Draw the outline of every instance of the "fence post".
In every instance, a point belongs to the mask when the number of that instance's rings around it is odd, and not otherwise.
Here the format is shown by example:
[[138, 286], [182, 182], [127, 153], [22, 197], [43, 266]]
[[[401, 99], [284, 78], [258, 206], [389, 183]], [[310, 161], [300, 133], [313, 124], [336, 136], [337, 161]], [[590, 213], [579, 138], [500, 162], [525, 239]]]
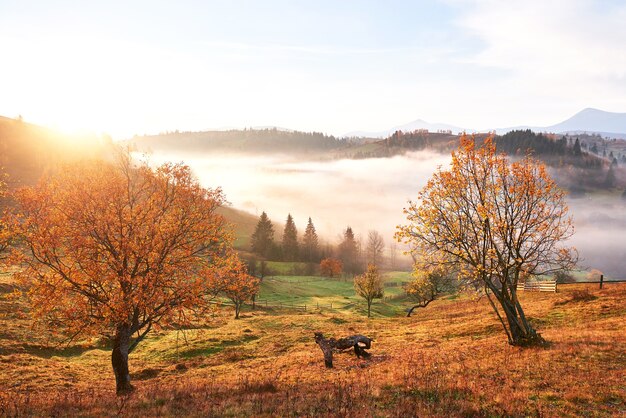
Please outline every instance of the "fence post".
[[600, 283], [599, 288], [602, 289], [603, 287], [603, 274], [601, 274], [600, 279]]

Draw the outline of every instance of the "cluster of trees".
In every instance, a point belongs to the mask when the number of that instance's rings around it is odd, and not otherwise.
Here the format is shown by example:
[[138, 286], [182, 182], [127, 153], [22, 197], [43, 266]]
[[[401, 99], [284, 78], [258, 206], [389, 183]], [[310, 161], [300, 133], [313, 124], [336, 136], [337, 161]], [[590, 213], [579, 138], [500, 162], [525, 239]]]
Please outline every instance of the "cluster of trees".
[[409, 132], [395, 131], [392, 135], [385, 139], [385, 145], [387, 148], [396, 147], [415, 149], [423, 149], [431, 147], [431, 139], [428, 130], [421, 129]]
[[324, 265], [320, 265], [323, 274], [333, 278], [342, 272], [354, 275], [360, 273], [364, 270], [366, 263], [371, 263], [379, 265], [383, 263], [385, 244], [382, 235], [378, 232], [373, 230], [368, 232], [367, 242], [365, 247], [357, 239], [351, 227], [347, 227], [343, 234], [342, 240], [336, 248], [326, 245], [322, 247], [313, 222], [310, 216], [301, 241], [298, 237], [298, 232], [291, 214], [287, 217], [280, 242], [276, 242], [274, 225], [268, 216], [266, 212], [262, 212], [251, 238], [251, 249], [253, 253], [268, 260], [279, 261], [296, 261], [316, 264], [328, 259]]
[[319, 240], [315, 227], [311, 218], [309, 217], [302, 241], [299, 241], [297, 229], [292, 216], [288, 214], [283, 232], [281, 241], [278, 244], [275, 240], [275, 232], [273, 223], [265, 212], [262, 213], [251, 237], [251, 246], [252, 252], [266, 259], [279, 261], [301, 261], [311, 263], [315, 263], [319, 262], [322, 256]]
[[133, 144], [142, 149], [174, 149], [203, 150], [214, 149], [247, 152], [266, 152], [287, 151], [304, 152], [337, 149], [345, 147], [350, 143], [348, 139], [331, 136], [322, 133], [293, 131], [272, 128], [268, 129], [252, 129], [221, 131], [183, 132], [169, 132], [158, 135], [137, 137], [133, 138]]

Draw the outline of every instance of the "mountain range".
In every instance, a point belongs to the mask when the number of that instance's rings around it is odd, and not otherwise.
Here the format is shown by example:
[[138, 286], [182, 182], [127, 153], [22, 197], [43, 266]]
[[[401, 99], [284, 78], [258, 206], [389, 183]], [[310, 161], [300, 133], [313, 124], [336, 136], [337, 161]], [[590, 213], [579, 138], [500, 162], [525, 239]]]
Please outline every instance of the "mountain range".
[[[609, 112], [592, 108], [586, 108], [564, 121], [548, 126], [520, 126], [504, 128], [493, 128], [481, 129], [480, 132], [493, 131], [502, 134], [515, 130], [524, 129], [530, 129], [536, 132], [565, 133], [596, 133], [606, 137], [626, 139], [626, 113]], [[468, 132], [476, 132], [476, 129], [465, 128], [443, 123], [431, 123], [418, 119], [412, 122], [385, 130], [376, 132], [353, 131], [344, 135], [348, 137], [363, 137], [384, 138], [399, 130], [406, 132], [422, 129], [426, 129], [431, 132], [444, 131], [449, 131], [453, 133]]]

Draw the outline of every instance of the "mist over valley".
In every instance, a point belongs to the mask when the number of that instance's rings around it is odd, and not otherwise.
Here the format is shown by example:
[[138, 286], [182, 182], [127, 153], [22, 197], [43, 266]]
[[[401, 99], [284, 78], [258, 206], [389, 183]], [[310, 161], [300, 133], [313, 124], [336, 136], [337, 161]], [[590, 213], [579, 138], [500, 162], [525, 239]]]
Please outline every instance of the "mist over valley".
[[[389, 157], [358, 159], [313, 159], [286, 153], [263, 155], [210, 152], [155, 152], [148, 157], [154, 163], [183, 161], [191, 166], [203, 185], [207, 187], [221, 187], [232, 206], [258, 216], [264, 210], [275, 223], [279, 237], [288, 213], [294, 217], [300, 235], [303, 231], [308, 217], [312, 218], [323, 240], [336, 244], [347, 226], [351, 226], [358, 236], [365, 239], [369, 230], [376, 230], [383, 234], [387, 246], [392, 242], [397, 225], [405, 223], [406, 219], [402, 212], [408, 200], [416, 200], [419, 192], [438, 167], [447, 168], [450, 162], [450, 155], [426, 149]], [[580, 195], [570, 194], [567, 199], [576, 230], [568, 245], [575, 246], [580, 254], [580, 268], [585, 269], [597, 269], [613, 279], [626, 278], [626, 201], [614, 192], [599, 191]], [[560, 170], [551, 170], [555, 177], [566, 175]], [[560, 178], [562, 184], [569, 184], [568, 178]]]

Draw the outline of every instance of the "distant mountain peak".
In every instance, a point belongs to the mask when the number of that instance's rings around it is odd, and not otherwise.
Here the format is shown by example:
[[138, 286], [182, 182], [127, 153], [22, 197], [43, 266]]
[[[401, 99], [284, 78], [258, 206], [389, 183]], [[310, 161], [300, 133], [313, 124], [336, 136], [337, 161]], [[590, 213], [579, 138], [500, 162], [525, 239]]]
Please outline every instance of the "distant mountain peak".
[[626, 138], [626, 113], [610, 112], [595, 108], [589, 107], [583, 109], [564, 121], [553, 125], [541, 127], [535, 126], [521, 126], [497, 129], [496, 132], [500, 134], [519, 129], [530, 129], [536, 132], [567, 133], [597, 133], [603, 136], [607, 137]]
[[609, 112], [594, 108], [585, 108], [571, 117], [560, 123], [546, 127], [545, 130], [557, 133], [572, 132], [592, 132], [605, 133], [626, 134], [626, 113]]

